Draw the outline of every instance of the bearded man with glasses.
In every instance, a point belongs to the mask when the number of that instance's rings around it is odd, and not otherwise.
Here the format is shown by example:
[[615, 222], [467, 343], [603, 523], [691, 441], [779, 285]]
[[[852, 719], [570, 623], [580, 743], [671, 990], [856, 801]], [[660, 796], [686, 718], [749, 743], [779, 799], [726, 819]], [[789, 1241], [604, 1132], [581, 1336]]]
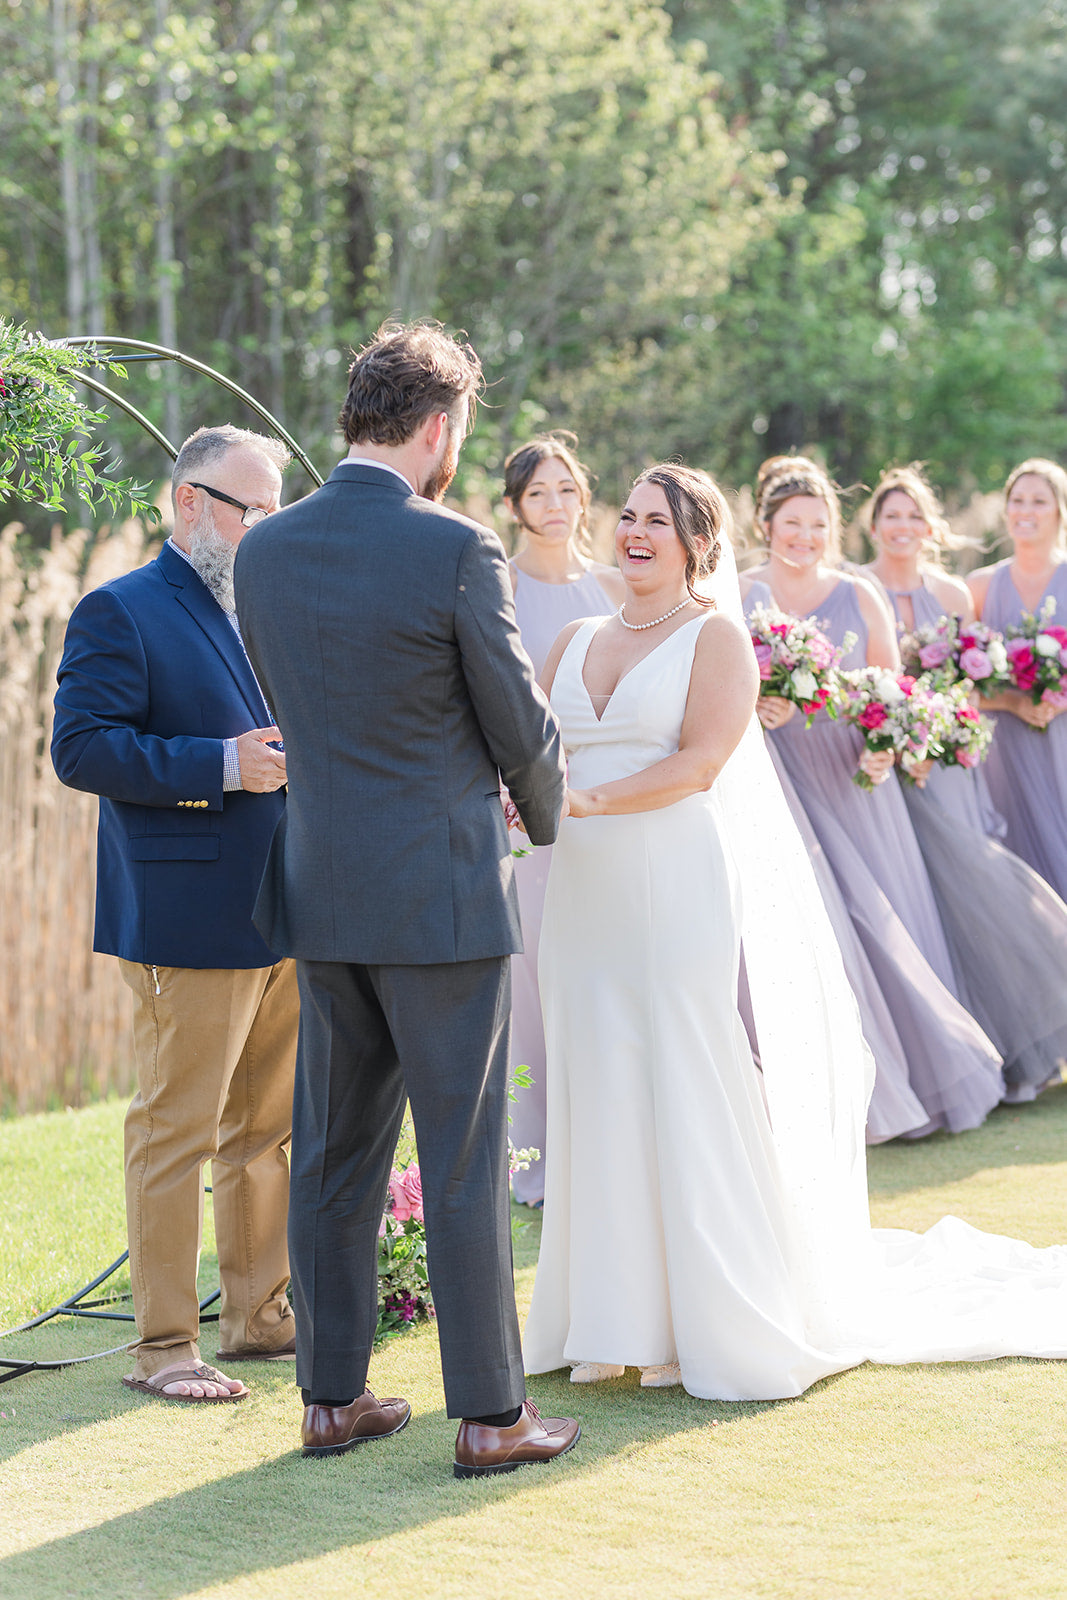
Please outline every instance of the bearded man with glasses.
[[198, 1278], [204, 1165], [210, 1159], [221, 1290], [218, 1360], [229, 1362], [294, 1358], [293, 1316], [287, 1298], [288, 1149], [298, 1013], [294, 963], [275, 956], [251, 923], [253, 904], [272, 836], [284, 810], [286, 765], [277, 728], [246, 654], [234, 605], [233, 562], [245, 530], [277, 510], [289, 452], [276, 440], [228, 426], [198, 429], [182, 446], [173, 469], [174, 530], [156, 560], [86, 595], [71, 615], [59, 675], [51, 758], [62, 782], [100, 796], [95, 949], [117, 956], [135, 999], [134, 1038], [138, 1085], [125, 1124], [126, 1203], [133, 1301], [138, 1334], [128, 1388], [185, 1403], [243, 1399], [248, 1388], [200, 1360]]

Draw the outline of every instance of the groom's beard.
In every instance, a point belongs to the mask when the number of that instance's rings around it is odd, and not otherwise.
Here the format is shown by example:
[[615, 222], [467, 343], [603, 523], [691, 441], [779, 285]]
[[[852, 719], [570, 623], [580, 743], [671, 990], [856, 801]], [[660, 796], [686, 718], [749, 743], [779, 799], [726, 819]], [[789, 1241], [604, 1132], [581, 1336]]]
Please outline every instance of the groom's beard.
[[455, 477], [458, 466], [458, 447], [455, 442], [450, 424], [448, 434], [448, 442], [444, 457], [424, 484], [421, 492], [424, 497], [435, 502], [440, 502]]
[[237, 547], [218, 532], [210, 506], [205, 504], [202, 515], [189, 531], [189, 556], [192, 565], [220, 606], [228, 614], [234, 614], [236, 609], [233, 573]]

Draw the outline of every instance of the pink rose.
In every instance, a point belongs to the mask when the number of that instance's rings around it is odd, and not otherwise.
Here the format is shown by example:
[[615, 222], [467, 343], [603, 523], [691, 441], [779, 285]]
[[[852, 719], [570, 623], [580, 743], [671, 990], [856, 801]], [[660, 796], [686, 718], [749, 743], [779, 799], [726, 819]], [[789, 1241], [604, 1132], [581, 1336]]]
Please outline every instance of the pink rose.
[[901, 675], [897, 680], [900, 688], [905, 696], [911, 696], [916, 681], [914, 677], [907, 675]]
[[1005, 641], [1005, 648], [1013, 663], [1017, 660], [1032, 661], [1033, 653], [1030, 642], [1025, 637], [1013, 637]]
[[402, 1186], [407, 1197], [411, 1216], [415, 1221], [420, 1223], [424, 1221], [421, 1173], [418, 1164], [411, 1163], [405, 1170], [402, 1177]]
[[1067, 628], [1057, 625], [1048, 625], [1041, 631], [1057, 640], [1061, 647], [1067, 647]]
[[886, 721], [888, 713], [884, 705], [872, 701], [857, 718], [858, 723], [865, 728], [873, 730], [879, 728]]
[[1042, 696], [1043, 703], [1050, 705], [1058, 709], [1062, 709], [1067, 706], [1067, 692], [1060, 690], [1044, 689]]
[[1020, 664], [1018, 660], [1013, 663], [1013, 675], [1015, 684], [1020, 691], [1027, 692], [1033, 688], [1037, 675], [1037, 665], [1031, 660], [1027, 663]]
[[771, 646], [765, 643], [754, 640], [754, 651], [758, 665], [760, 679], [765, 681], [770, 679], [772, 675], [772, 663], [773, 651]]
[[919, 656], [920, 662], [924, 670], [930, 670], [943, 664], [948, 658], [951, 653], [949, 644], [942, 640], [936, 640], [920, 648]]
[[423, 1213], [421, 1179], [419, 1167], [413, 1163], [402, 1172], [393, 1169], [389, 1183], [389, 1193], [392, 1199], [394, 1220], [404, 1222], [410, 1218], [420, 1223], [424, 1220]]
[[977, 646], [973, 646], [962, 651], [960, 658], [960, 669], [968, 677], [975, 681], [983, 679], [992, 673], [992, 665], [990, 659], [986, 652]]
[[979, 763], [979, 757], [975, 752], [960, 748], [957, 752], [956, 757], [958, 764], [966, 768], [971, 768], [976, 767]]

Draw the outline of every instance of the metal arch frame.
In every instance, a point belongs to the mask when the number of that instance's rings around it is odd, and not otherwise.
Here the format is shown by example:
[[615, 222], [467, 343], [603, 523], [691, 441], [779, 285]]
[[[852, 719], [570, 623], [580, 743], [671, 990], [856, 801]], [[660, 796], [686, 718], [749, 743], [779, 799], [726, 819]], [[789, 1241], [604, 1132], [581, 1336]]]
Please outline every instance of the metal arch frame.
[[[129, 350], [133, 352], [126, 360], [170, 360], [208, 377], [251, 409], [286, 445], [300, 462], [316, 485], [321, 487], [323, 478], [294, 438], [273, 415], [243, 388], [216, 370], [181, 352], [143, 340], [101, 335], [85, 335], [56, 340], [55, 344], [73, 349], [91, 347], [107, 357], [112, 351]], [[173, 460], [177, 455], [177, 449], [143, 413], [99, 380], [87, 376], [82, 367], [70, 374], [77, 381], [117, 406], [142, 426]]]

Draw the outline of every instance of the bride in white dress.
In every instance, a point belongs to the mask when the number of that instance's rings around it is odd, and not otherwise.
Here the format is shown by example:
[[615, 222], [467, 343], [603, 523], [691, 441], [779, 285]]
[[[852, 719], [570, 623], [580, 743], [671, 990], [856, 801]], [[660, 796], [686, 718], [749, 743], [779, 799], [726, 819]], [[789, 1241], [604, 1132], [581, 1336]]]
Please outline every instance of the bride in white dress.
[[[752, 717], [758, 684], [727, 538], [728, 510], [710, 478], [666, 465], [641, 474], [621, 516], [615, 548], [629, 596], [618, 616], [571, 625], [558, 639], [543, 673], [568, 746], [570, 814], [559, 831], [546, 900], [540, 972], [548, 1055], [548, 1155], [541, 1255], [524, 1344], [529, 1373], [572, 1365], [573, 1381], [598, 1381], [636, 1365], [649, 1386], [681, 1381], [692, 1395], [729, 1400], [792, 1397], [826, 1374], [866, 1361], [984, 1359], [1009, 1353], [1067, 1357], [1067, 1249], [1038, 1250], [946, 1219], [924, 1236], [869, 1229], [863, 1133], [871, 1064], [817, 888]], [[763, 1071], [757, 1070], [735, 1005], [741, 936]]]

